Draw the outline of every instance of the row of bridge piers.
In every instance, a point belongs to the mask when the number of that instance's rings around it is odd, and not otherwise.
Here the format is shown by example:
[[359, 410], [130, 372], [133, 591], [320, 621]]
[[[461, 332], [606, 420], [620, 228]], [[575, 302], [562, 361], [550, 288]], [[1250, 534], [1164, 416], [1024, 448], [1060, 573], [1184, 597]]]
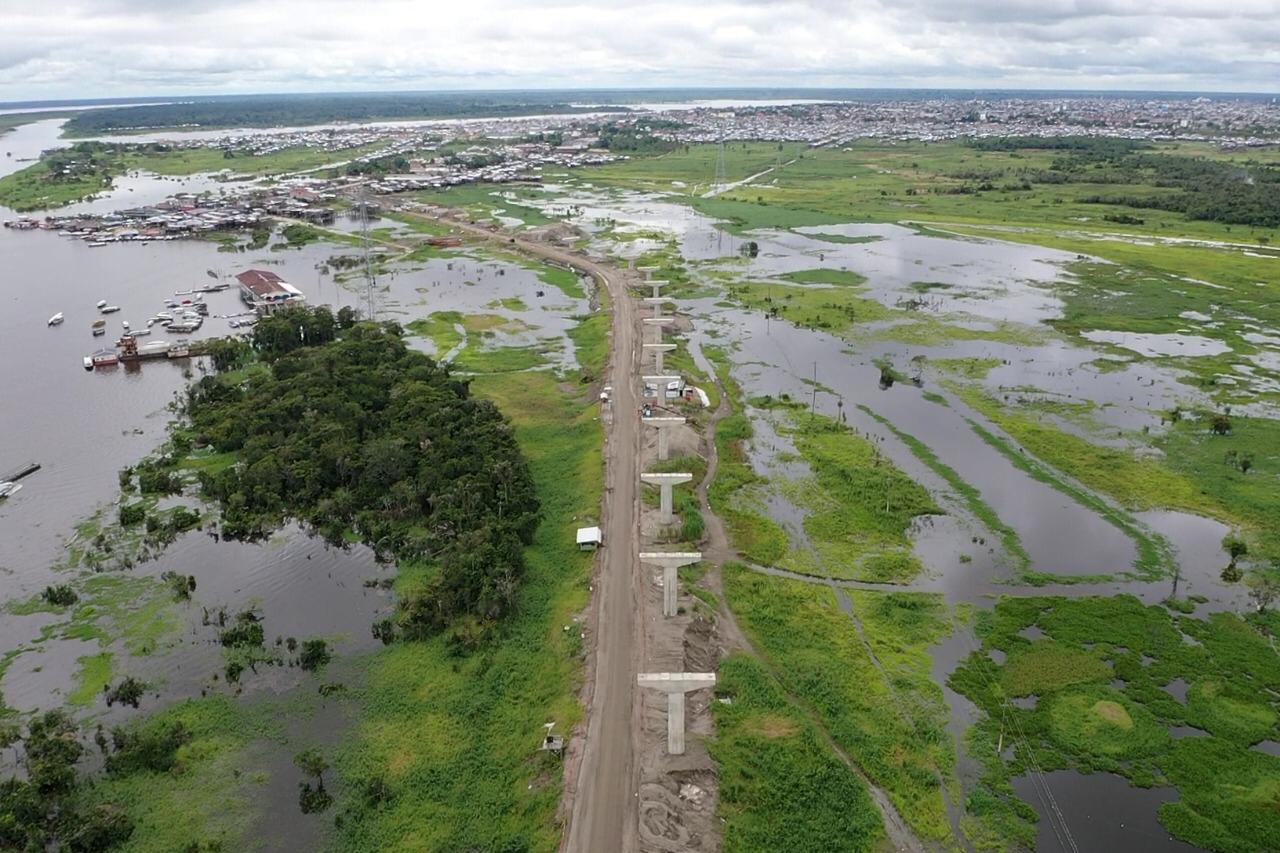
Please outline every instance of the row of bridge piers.
[[[716, 684], [715, 672], [641, 672], [636, 680], [640, 687], [667, 693], [667, 746], [669, 754], [680, 755], [685, 753], [685, 700], [688, 693], [712, 687]], [[662, 295], [661, 288], [670, 282], [649, 278], [656, 268], [641, 266], [640, 271], [646, 276], [640, 286], [652, 288], [652, 295], [643, 298], [645, 304], [653, 306], [653, 316], [642, 318], [645, 334], [642, 338], [644, 357], [641, 367], [647, 367], [650, 354], [653, 361], [653, 372], [638, 377], [644, 385], [656, 387], [662, 400], [662, 389], [681, 378], [666, 372], [664, 357], [677, 349], [677, 344], [663, 341], [663, 329], [672, 319], [663, 315], [664, 306], [674, 301]], [[701, 552], [640, 551], [637, 556], [641, 564], [662, 568], [663, 618], [674, 618], [679, 612], [679, 569], [701, 562]], [[675, 522], [674, 491], [675, 486], [692, 482], [693, 474], [689, 472], [640, 473], [641, 482], [659, 487], [659, 520], [664, 527]], [[644, 425], [656, 429], [657, 460], [664, 461], [670, 459], [671, 431], [687, 422], [683, 416], [652, 413], [641, 417]]]

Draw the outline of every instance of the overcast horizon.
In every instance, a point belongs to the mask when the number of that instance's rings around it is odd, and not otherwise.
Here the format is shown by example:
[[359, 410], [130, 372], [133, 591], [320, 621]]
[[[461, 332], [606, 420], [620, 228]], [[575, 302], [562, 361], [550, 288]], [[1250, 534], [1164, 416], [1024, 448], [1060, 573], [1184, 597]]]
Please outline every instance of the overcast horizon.
[[215, 95], [414, 91], [701, 88], [1010, 89], [1274, 94], [1280, 86], [1280, 24], [1274, 0], [1242, 0], [1231, 7], [1199, 0], [984, 0], [956, 5], [942, 0], [794, 0], [711, 0], [696, 6], [667, 2], [636, 4], [606, 0], [587, 6], [561, 2], [475, 0], [464, 7], [433, 8], [406, 0], [252, 2], [248, 0], [177, 0], [160, 8], [137, 0], [103, 0], [54, 8], [0, 0], [6, 25], [0, 33], [0, 101], [183, 97]]

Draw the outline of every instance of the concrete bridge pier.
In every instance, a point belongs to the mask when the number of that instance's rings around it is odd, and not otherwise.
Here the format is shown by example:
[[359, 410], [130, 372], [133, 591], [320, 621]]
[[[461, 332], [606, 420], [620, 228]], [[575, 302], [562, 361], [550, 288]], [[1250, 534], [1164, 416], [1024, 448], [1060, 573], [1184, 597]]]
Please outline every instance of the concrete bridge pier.
[[715, 673], [640, 673], [637, 677], [638, 686], [665, 692], [668, 696], [668, 753], [674, 755], [680, 755], [685, 753], [685, 693], [712, 687], [717, 683]]
[[647, 304], [652, 305], [654, 309], [653, 317], [656, 319], [663, 316], [662, 312], [664, 303], [671, 302], [670, 298], [659, 296], [643, 297], [643, 300]]
[[643, 562], [660, 566], [663, 570], [663, 615], [669, 617], [677, 615], [678, 583], [678, 568], [701, 562], [702, 556], [700, 552], [640, 552], [639, 559]]
[[652, 287], [652, 298], [661, 298], [660, 288], [670, 283], [669, 280], [662, 280], [650, 279], [644, 283]]
[[686, 419], [680, 416], [661, 416], [657, 417], [641, 418], [645, 424], [653, 426], [658, 430], [657, 437], [658, 460], [663, 461], [668, 460], [669, 452], [669, 441], [668, 430], [673, 427], [685, 423]]
[[664, 373], [664, 353], [673, 351], [678, 348], [676, 344], [653, 343], [645, 343], [643, 346], [645, 352], [653, 352], [655, 359], [655, 373], [660, 374]]
[[667, 318], [658, 317], [654, 318], [642, 318], [642, 322], [646, 331], [653, 329], [653, 334], [649, 336], [653, 337], [653, 343], [661, 343], [663, 335], [663, 328], [666, 323]]
[[673, 489], [674, 485], [691, 482], [693, 478], [692, 473], [642, 473], [640, 476], [641, 482], [659, 486], [660, 492], [660, 519], [663, 524], [669, 524], [674, 520], [673, 505]]

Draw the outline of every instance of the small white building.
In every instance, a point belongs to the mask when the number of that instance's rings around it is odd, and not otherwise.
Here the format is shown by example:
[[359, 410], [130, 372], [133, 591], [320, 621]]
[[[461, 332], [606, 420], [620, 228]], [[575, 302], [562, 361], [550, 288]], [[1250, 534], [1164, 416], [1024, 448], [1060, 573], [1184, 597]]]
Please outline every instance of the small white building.
[[603, 544], [603, 537], [601, 528], [597, 526], [578, 528], [576, 538], [577, 544], [580, 550], [595, 550]]

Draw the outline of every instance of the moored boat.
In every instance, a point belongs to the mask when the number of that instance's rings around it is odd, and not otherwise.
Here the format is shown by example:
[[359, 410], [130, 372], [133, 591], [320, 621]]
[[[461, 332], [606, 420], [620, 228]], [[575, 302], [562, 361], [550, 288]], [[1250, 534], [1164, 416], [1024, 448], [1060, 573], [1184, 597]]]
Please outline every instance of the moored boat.
[[93, 360], [91, 356], [83, 356], [83, 366], [85, 370], [92, 370], [94, 365], [93, 364]]
[[59, 325], [64, 322], [64, 313], [59, 312], [52, 316], [51, 316], [47, 322], [47, 326], [54, 326]]
[[100, 310], [108, 305], [108, 301], [104, 299], [97, 302], [96, 307]]
[[91, 357], [93, 367], [104, 367], [116, 365], [119, 361], [117, 353], [114, 350], [104, 349], [94, 353]]
[[10, 497], [22, 488], [22, 485], [18, 483], [6, 481], [7, 482], [0, 482], [0, 499], [4, 499]]
[[101, 313], [108, 314], [117, 312], [121, 310], [119, 306], [111, 305], [107, 305], [100, 309]]

